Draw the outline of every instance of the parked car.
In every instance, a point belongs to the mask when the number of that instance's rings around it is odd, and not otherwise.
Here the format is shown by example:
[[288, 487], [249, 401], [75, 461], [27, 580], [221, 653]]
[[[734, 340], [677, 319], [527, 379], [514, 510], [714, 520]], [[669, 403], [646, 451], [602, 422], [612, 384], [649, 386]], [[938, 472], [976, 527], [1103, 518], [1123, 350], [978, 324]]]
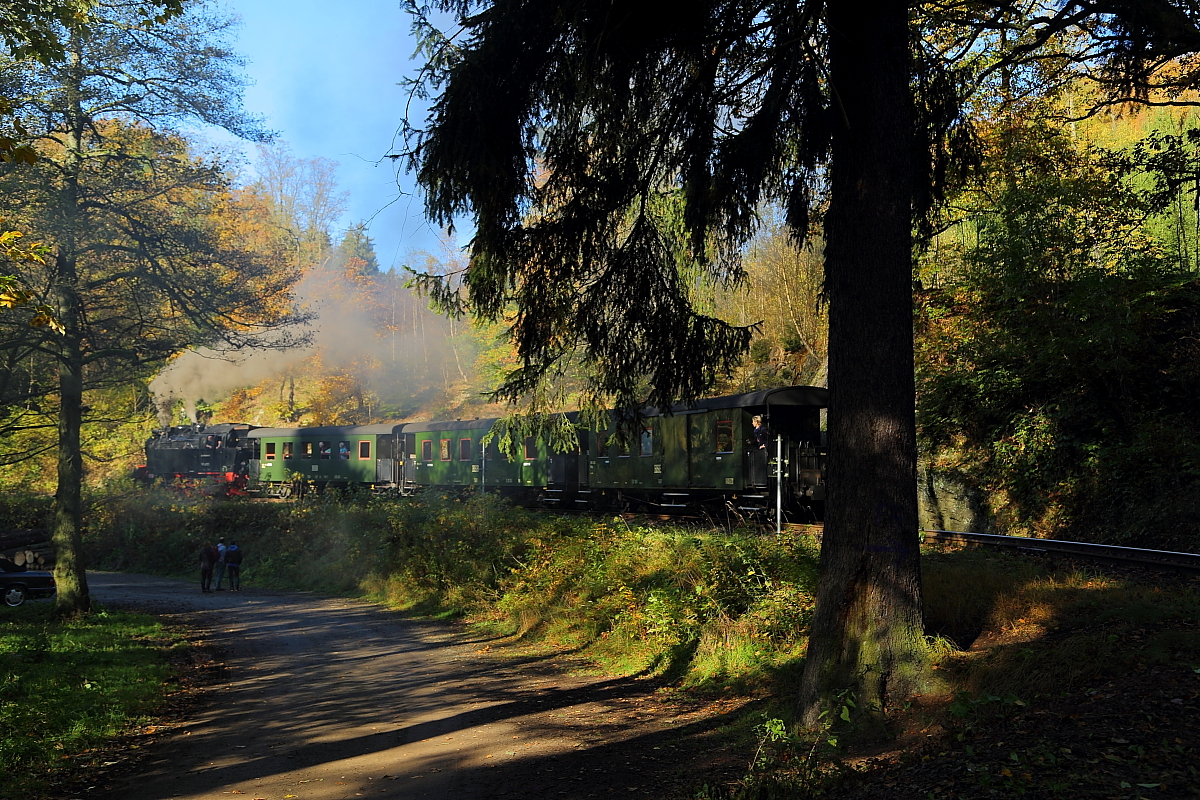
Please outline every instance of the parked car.
[[0, 594], [3, 598], [4, 604], [11, 607], [20, 606], [28, 599], [40, 598], [54, 596], [56, 589], [52, 573], [38, 570], [26, 570], [5, 559], [0, 559]]

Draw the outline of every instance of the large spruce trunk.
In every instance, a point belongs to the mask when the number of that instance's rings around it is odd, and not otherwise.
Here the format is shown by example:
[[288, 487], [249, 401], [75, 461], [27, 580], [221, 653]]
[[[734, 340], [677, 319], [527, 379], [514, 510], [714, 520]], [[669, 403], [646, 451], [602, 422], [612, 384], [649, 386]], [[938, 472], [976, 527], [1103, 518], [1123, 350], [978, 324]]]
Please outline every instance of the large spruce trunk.
[[926, 662], [922, 623], [917, 518], [911, 273], [912, 104], [906, 4], [885, 4], [868, 8], [842, 0], [829, 4], [830, 52], [834, 134], [830, 173], [832, 196], [826, 223], [826, 285], [829, 301], [829, 489], [816, 602], [802, 684], [801, 715], [804, 722], [815, 726], [839, 696], [852, 699], [856, 707], [878, 717], [921, 682]]

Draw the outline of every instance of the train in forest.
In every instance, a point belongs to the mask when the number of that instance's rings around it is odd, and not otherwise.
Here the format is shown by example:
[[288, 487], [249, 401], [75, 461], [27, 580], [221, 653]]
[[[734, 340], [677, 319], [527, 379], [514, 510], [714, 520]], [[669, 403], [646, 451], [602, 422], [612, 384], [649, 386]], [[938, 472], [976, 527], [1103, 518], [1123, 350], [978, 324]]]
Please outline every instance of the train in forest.
[[820, 412], [829, 404], [826, 388], [794, 386], [702, 400], [663, 411], [649, 407], [633, 417], [637, 423], [620, 429], [615, 413], [605, 430], [577, 429], [567, 448], [552, 448], [539, 436], [516, 443], [515, 453], [482, 441], [497, 420], [485, 419], [292, 428], [259, 427], [238, 423], [180, 426], [156, 430], [145, 444], [146, 463], [134, 473], [142, 480], [210, 487], [217, 494], [287, 497], [299, 492], [358, 486], [405, 495], [428, 489], [495, 491], [522, 505], [585, 510], [632, 510], [667, 513], [734, 510], [746, 514], [780, 512], [783, 519], [799, 522], [821, 521], [825, 495], [825, 455]]

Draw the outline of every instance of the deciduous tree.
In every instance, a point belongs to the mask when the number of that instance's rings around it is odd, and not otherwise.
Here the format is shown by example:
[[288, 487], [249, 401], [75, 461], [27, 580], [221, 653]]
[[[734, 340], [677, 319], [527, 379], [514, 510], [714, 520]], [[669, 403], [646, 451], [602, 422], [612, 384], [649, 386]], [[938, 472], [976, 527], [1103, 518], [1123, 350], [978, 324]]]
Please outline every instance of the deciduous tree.
[[7, 201], [18, 201], [51, 250], [36, 289], [53, 306], [64, 333], [35, 343], [34, 349], [55, 365], [57, 387], [58, 479], [52, 533], [57, 559], [58, 609], [61, 614], [87, 611], [90, 602], [80, 552], [82, 454], [79, 435], [86, 411], [83, 398], [89, 376], [119, 377], [121, 369], [163, 360], [192, 343], [236, 347], [288, 342], [262, 337], [289, 319], [288, 289], [293, 276], [239, 246], [219, 220], [218, 205], [228, 201], [220, 165], [194, 157], [179, 137], [159, 131], [183, 120], [211, 124], [255, 140], [265, 137], [259, 123], [240, 109], [240, 63], [223, 42], [231, 22], [196, 4], [167, 22], [146, 19], [141, 2], [97, 2], [85, 26], [64, 33], [64, 59], [47, 63], [6, 62], [2, 72], [15, 92], [24, 126], [41, 154], [36, 171], [9, 170]]
[[326, 256], [331, 243], [332, 227], [344, 211], [347, 192], [337, 190], [336, 162], [322, 158], [303, 159], [295, 157], [283, 143], [259, 145], [256, 166], [257, 180], [253, 186], [270, 201], [278, 225], [287, 230], [294, 239], [300, 264], [306, 268]]

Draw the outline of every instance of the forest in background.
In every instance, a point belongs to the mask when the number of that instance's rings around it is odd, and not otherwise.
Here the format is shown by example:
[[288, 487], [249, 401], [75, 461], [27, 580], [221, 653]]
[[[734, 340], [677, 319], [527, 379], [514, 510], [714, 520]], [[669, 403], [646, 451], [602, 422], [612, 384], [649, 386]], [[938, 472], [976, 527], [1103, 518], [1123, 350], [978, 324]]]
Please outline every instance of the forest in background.
[[[1133, 106], [1078, 118], [1092, 90], [1084, 78], [1053, 84], [1034, 69], [993, 97], [976, 98], [972, 110], [981, 158], [975, 177], [948, 199], [935, 237], [915, 258], [918, 410], [925, 480], [935, 503], [966, 505], [974, 525], [997, 531], [1194, 549], [1200, 433], [1194, 402], [1197, 374], [1197, 276], [1200, 272], [1200, 136], [1190, 109]], [[366, 225], [336, 229], [344, 201], [331, 160], [295, 158], [283, 144], [262, 145], [250, 169], [197, 148], [182, 133], [113, 118], [104, 122], [104, 135], [191, 168], [207, 185], [191, 187], [192, 212], [241, 255], [219, 263], [234, 273], [247, 264], [293, 282], [300, 309], [313, 319], [295, 330], [309, 342], [289, 350], [228, 356], [202, 345], [163, 362], [148, 360], [88, 384], [83, 431], [85, 474], [94, 488], [125, 477], [140, 459], [141, 445], [151, 428], [196, 419], [270, 425], [330, 425], [454, 417], [500, 416], [512, 410], [488, 396], [517, 362], [503, 322], [485, 325], [438, 315], [411, 285], [414, 272], [451, 276], [462, 270], [466, 255], [449, 244], [439, 253], [412, 253], [400, 269], [381, 270]], [[791, 384], [825, 384], [826, 346], [819, 225], [809, 245], [796, 246], [774, 209], [763, 208], [761, 230], [744, 254], [744, 282], [726, 286], [689, 274], [696, 308], [737, 325], [758, 324], [741, 365], [717, 381], [713, 395]], [[9, 311], [0, 386], [6, 423], [0, 480], [14, 488], [53, 492], [55, 413], [47, 360], [17, 336], [35, 308]], [[49, 248], [58, 246], [35, 212], [53, 202], [27, 163], [3, 165], [5, 227]], [[125, 161], [96, 159], [97, 181], [109, 191], [134, 192]], [[5, 270], [36, 290], [36, 261], [10, 246]], [[578, 403], [567, 375], [559, 403], [566, 410]], [[14, 85], [23, 64], [10, 59], [0, 65]]]

